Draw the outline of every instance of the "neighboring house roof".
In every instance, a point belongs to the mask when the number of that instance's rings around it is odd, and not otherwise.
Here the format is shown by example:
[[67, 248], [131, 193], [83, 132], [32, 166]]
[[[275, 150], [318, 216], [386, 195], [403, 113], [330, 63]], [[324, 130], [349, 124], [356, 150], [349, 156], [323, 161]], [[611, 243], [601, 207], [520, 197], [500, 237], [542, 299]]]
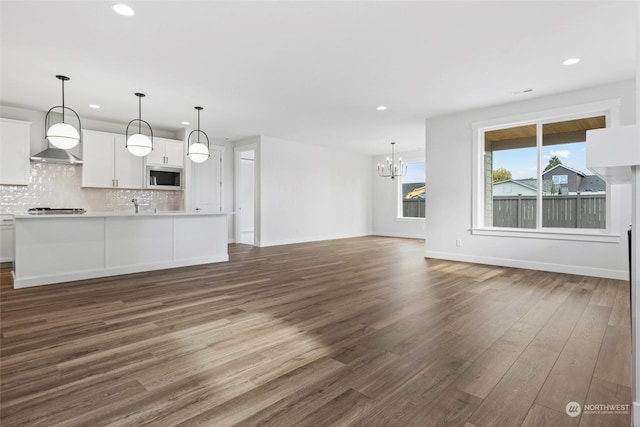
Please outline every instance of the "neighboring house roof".
[[402, 186], [402, 190], [404, 194], [406, 194], [418, 188], [425, 186], [425, 185], [424, 181], [423, 183], [403, 183]]
[[532, 190], [536, 190], [536, 187], [529, 184], [521, 181], [530, 181], [528, 180], [519, 180], [507, 179], [509, 180], [505, 180], [498, 182], [493, 183], [494, 187], [496, 185], [507, 183], [510, 182], [518, 185]]
[[578, 170], [572, 168], [563, 164], [559, 164], [555, 166], [543, 173], [543, 175], [545, 175], [557, 168], [563, 168], [569, 171], [571, 171], [575, 173], [584, 177], [585, 175], [586, 174]]
[[[403, 200], [408, 195], [414, 191], [422, 187], [426, 187], [424, 183], [404, 183], [402, 184], [402, 188]], [[422, 193], [418, 195], [414, 195], [414, 199], [416, 197], [421, 198], [425, 198], [425, 194], [423, 191]]]
[[521, 179], [513, 180], [521, 183], [522, 183], [531, 187], [535, 189], [537, 188], [537, 179], [533, 178], [530, 178], [526, 179]]
[[[580, 185], [577, 191], [580, 192], [602, 192], [606, 191], [606, 182], [596, 175], [585, 175], [582, 173], [580, 173], [583, 177], [580, 183]], [[496, 182], [492, 185], [496, 185], [508, 182], [511, 182], [533, 190], [537, 189], [537, 179], [510, 179], [505, 181]]]
[[601, 178], [596, 175], [588, 175], [583, 178], [578, 189], [578, 192], [602, 192], [606, 191], [606, 183]]

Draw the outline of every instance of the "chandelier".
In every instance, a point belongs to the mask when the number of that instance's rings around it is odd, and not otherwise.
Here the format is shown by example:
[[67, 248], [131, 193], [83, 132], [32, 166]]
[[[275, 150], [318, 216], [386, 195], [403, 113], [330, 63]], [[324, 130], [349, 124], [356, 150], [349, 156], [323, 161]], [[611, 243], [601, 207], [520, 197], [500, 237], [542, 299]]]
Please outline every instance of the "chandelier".
[[387, 158], [384, 164], [378, 163], [377, 167], [378, 171], [378, 175], [382, 177], [390, 177], [391, 179], [395, 179], [395, 177], [405, 175], [407, 169], [407, 165], [402, 162], [401, 158], [398, 159], [399, 163], [397, 165], [395, 162], [395, 157], [394, 148], [395, 142], [391, 142], [392, 152], [391, 158]]

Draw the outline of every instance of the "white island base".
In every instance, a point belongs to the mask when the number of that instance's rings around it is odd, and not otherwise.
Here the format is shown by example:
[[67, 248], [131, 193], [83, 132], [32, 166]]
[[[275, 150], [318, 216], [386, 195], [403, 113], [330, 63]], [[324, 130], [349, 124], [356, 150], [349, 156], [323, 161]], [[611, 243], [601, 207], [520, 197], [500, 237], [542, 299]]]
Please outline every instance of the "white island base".
[[75, 215], [19, 215], [15, 217], [15, 257], [13, 274], [14, 288], [21, 288], [94, 278], [178, 267], [228, 261], [228, 247], [227, 214], [189, 213], [156, 213], [158, 214], [104, 215], [95, 214]]

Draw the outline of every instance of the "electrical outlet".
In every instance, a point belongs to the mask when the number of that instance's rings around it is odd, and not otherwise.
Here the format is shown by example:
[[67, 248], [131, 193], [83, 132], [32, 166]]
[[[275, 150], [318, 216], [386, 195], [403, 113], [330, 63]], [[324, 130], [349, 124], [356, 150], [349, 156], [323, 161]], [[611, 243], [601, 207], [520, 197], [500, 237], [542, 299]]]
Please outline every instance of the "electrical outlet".
[[456, 242], [456, 247], [462, 247], [462, 241], [461, 239], [457, 239]]

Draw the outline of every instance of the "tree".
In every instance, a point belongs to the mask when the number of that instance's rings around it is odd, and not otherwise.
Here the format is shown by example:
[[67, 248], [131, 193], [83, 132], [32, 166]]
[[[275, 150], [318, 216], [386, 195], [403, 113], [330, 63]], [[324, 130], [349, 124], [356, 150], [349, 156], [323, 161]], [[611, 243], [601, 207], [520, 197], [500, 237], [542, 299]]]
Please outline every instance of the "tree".
[[507, 180], [512, 178], [512, 173], [508, 170], [504, 168], [500, 168], [496, 170], [493, 170], [493, 182], [499, 182]]
[[554, 167], [557, 165], [562, 164], [561, 160], [557, 157], [559, 156], [554, 155], [549, 161], [549, 162], [545, 168], [544, 167], [544, 172], [545, 172]]

